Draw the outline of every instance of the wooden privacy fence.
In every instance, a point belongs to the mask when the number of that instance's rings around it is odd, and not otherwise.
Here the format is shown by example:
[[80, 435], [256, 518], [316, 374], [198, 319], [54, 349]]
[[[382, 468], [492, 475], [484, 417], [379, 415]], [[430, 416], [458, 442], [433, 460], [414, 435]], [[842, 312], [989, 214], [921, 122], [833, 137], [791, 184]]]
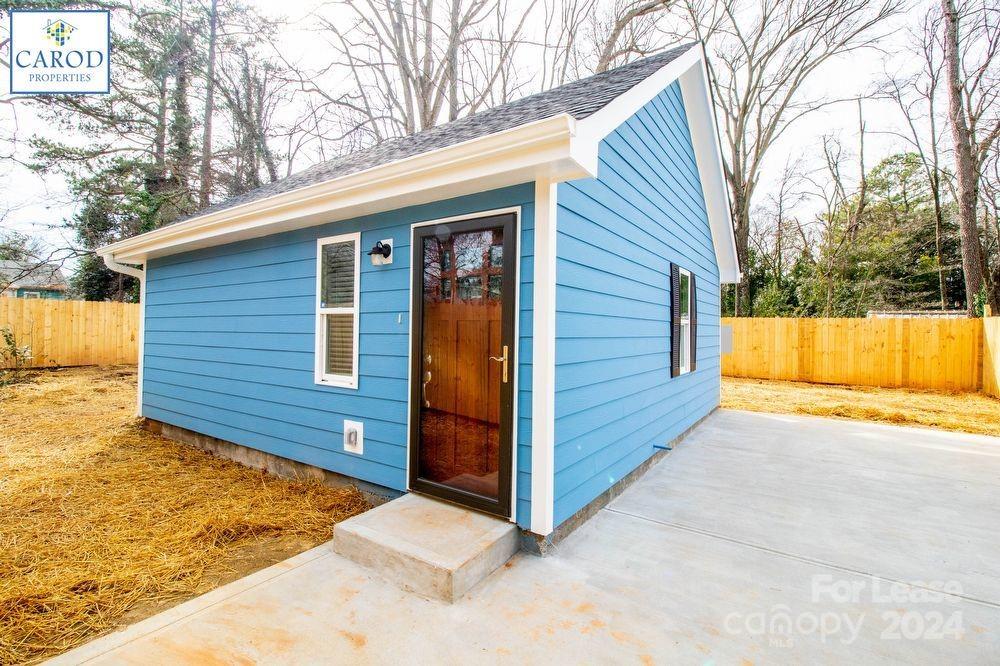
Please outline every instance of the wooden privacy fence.
[[727, 376], [838, 384], [956, 390], [996, 390], [996, 367], [1000, 365], [1000, 326], [997, 319], [893, 319], [723, 318], [723, 325], [732, 327], [732, 353], [722, 355], [722, 373]]
[[139, 325], [139, 305], [125, 303], [6, 298], [0, 296], [0, 327], [11, 326], [18, 345], [30, 345], [32, 357], [29, 367], [124, 364], [137, 362], [137, 345]]

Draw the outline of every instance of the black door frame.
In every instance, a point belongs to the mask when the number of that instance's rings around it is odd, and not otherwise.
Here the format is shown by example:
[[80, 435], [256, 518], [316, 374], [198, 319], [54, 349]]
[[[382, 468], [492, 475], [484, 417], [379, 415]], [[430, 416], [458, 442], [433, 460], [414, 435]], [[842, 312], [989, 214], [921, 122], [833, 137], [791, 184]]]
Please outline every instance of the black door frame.
[[[426, 224], [412, 227], [411, 274], [411, 332], [409, 416], [409, 489], [505, 518], [510, 518], [512, 514], [514, 403], [514, 390], [517, 365], [515, 327], [517, 273], [517, 238], [518, 214], [512, 211], [477, 217], [473, 214], [455, 221]], [[423, 326], [423, 238], [437, 235], [437, 230], [444, 230], [447, 234], [468, 232], [498, 226], [503, 227], [503, 283], [501, 295], [501, 346], [508, 345], [509, 382], [500, 384], [500, 411], [498, 495], [497, 500], [421, 478], [419, 461], [422, 360]]]

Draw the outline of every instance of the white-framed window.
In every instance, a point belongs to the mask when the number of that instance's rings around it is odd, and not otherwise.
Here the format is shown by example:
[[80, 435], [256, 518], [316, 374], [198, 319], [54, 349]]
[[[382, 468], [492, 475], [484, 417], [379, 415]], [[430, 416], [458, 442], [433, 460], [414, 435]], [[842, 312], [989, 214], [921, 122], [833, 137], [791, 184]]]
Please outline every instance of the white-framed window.
[[678, 363], [680, 375], [691, 371], [691, 321], [692, 283], [690, 271], [679, 267], [678, 274], [679, 293], [678, 297], [680, 333], [679, 358]]
[[41, 299], [41, 292], [35, 291], [24, 291], [22, 297], [22, 298], [27, 299]]
[[360, 232], [317, 239], [317, 285], [315, 379], [318, 384], [350, 388], [358, 388], [359, 303], [360, 295]]

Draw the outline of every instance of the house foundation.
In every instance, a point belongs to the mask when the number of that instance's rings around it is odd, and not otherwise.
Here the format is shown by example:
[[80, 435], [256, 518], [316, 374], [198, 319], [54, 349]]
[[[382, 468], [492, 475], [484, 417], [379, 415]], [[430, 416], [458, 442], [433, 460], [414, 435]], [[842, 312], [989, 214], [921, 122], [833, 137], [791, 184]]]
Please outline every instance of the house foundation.
[[143, 422], [143, 428], [155, 434], [199, 449], [221, 458], [227, 459], [255, 469], [259, 469], [283, 478], [297, 480], [314, 480], [331, 487], [353, 486], [359, 489], [373, 505], [377, 506], [402, 495], [399, 491], [310, 465], [295, 461], [214, 437], [195, 432], [191, 430], [152, 419], [146, 418]]

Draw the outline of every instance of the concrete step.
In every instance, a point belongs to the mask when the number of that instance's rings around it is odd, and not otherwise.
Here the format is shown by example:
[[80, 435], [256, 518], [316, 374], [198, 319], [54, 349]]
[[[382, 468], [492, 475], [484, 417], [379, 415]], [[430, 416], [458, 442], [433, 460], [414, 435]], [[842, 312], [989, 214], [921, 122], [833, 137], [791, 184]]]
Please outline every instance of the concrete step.
[[519, 532], [513, 523], [411, 493], [335, 525], [332, 546], [341, 555], [373, 570], [406, 589], [430, 598], [454, 602], [477, 583], [506, 562], [519, 549]]

